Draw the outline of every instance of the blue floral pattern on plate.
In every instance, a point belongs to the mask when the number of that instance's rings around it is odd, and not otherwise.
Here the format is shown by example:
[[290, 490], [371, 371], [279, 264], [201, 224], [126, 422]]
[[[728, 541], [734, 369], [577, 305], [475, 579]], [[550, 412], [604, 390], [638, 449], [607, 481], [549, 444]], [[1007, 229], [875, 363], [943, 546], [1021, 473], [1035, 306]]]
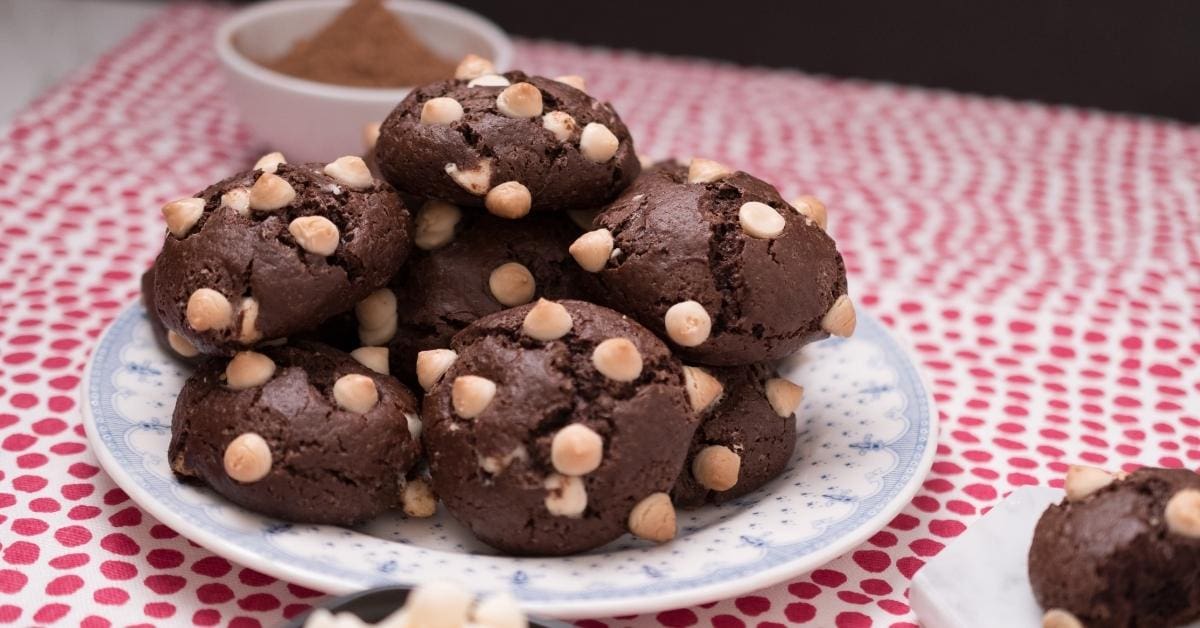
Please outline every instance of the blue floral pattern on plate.
[[140, 305], [125, 310], [102, 336], [85, 374], [83, 413], [88, 435], [109, 475], [143, 508], [184, 535], [216, 553], [269, 574], [335, 594], [389, 584], [409, 584], [431, 578], [451, 578], [481, 592], [509, 588], [532, 612], [557, 617], [583, 617], [655, 611], [734, 596], [811, 570], [859, 544], [888, 522], [911, 498], [930, 467], [936, 439], [936, 414], [927, 388], [909, 356], [876, 319], [861, 314], [855, 337], [813, 343], [780, 365], [781, 374], [805, 386], [796, 454], [785, 473], [759, 491], [724, 505], [679, 513], [679, 538], [661, 547], [626, 537], [587, 554], [560, 558], [517, 558], [501, 556], [477, 542], [444, 512], [432, 519], [410, 520], [389, 514], [357, 529], [287, 523], [258, 516], [228, 503], [210, 491], [176, 482], [165, 459], [174, 399], [189, 373], [158, 348]]

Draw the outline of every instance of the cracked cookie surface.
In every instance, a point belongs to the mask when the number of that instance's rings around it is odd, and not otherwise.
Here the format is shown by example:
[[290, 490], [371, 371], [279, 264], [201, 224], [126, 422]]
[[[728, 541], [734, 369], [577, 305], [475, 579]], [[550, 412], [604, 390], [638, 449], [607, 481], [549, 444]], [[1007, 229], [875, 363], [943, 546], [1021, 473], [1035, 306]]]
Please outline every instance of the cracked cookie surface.
[[540, 302], [485, 316], [456, 335], [451, 346], [458, 356], [428, 392], [423, 403], [424, 437], [435, 488], [450, 512], [483, 541], [507, 553], [526, 555], [559, 555], [585, 551], [609, 542], [638, 525], [632, 511], [649, 496], [668, 492], [678, 476], [697, 420], [687, 403], [682, 368], [663, 343], [639, 325], [611, 310], [581, 301]]
[[[447, 80], [414, 89], [383, 122], [376, 147], [376, 158], [385, 178], [403, 192], [470, 206], [484, 206], [490, 190], [514, 181], [527, 190], [529, 204], [524, 210], [591, 209], [611, 200], [634, 180], [641, 168], [629, 132], [612, 107], [565, 83], [516, 71], [493, 76], [504, 84], [471, 84], [466, 80]], [[516, 85], [533, 85], [541, 103], [515, 112], [503, 107], [502, 93]], [[434, 100], [450, 109], [449, 114], [433, 107], [426, 108]]]
[[[294, 522], [353, 525], [400, 505], [405, 474], [416, 463], [421, 447], [409, 430], [410, 416], [415, 419], [419, 411], [415, 397], [395, 379], [375, 373], [344, 353], [320, 344], [300, 342], [292, 345], [262, 348], [258, 354], [271, 364], [264, 382], [239, 389], [228, 359], [213, 357], [203, 362], [188, 380], [178, 398], [172, 422], [172, 436], [168, 454], [173, 471], [182, 479], [204, 483], [231, 501], [256, 512]], [[368, 378], [375, 391], [375, 402], [368, 407], [344, 392], [346, 382], [367, 383], [358, 377]]]
[[[832, 240], [821, 228], [786, 202], [772, 186], [744, 172], [726, 172], [712, 181], [689, 181], [689, 167], [668, 161], [652, 167], [597, 217], [594, 224], [607, 241], [594, 258], [605, 304], [630, 315], [671, 343], [672, 349], [685, 361], [719, 366], [745, 364], [783, 358], [806, 343], [828, 336], [822, 321], [847, 289], [844, 263]], [[671, 322], [673, 306], [681, 306], [679, 321]]]
[[272, 164], [269, 171], [255, 170], [240, 173], [207, 188], [195, 198], [195, 212], [183, 227], [169, 233], [155, 265], [155, 307], [165, 327], [184, 337], [201, 353], [229, 355], [238, 349], [312, 329], [332, 316], [352, 308], [354, 303], [388, 282], [411, 249], [411, 217], [398, 195], [388, 184], [370, 179], [354, 187], [326, 173], [334, 164]]

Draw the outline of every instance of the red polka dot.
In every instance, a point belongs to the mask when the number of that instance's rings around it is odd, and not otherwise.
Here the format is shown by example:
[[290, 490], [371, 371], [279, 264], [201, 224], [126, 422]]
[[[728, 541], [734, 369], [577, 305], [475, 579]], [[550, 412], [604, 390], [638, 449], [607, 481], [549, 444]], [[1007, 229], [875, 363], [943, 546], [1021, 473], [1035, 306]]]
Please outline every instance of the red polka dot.
[[100, 543], [101, 547], [115, 554], [131, 556], [136, 554], [140, 551], [140, 547], [133, 539], [126, 535], [121, 533], [112, 533], [105, 536]]
[[911, 579], [920, 568], [924, 565], [924, 561], [913, 557], [902, 557], [897, 562], [897, 567], [905, 577]]
[[101, 617], [95, 616], [88, 616], [81, 622], [80, 627], [83, 628], [111, 628], [111, 622]]
[[33, 445], [37, 441], [36, 437], [30, 435], [17, 433], [8, 436], [2, 441], [0, 441], [0, 447], [6, 451], [17, 452], [22, 451]]
[[872, 625], [872, 620], [867, 616], [861, 613], [855, 612], [843, 612], [836, 615], [835, 622], [837, 628], [870, 628]]
[[249, 586], [264, 586], [276, 582], [276, 578], [269, 576], [248, 568], [243, 568], [239, 573], [238, 577], [241, 582]]
[[752, 616], [756, 616], [769, 610], [771, 606], [770, 600], [764, 597], [758, 596], [748, 596], [735, 599], [735, 605], [742, 613]]
[[746, 624], [740, 619], [731, 615], [723, 614], [712, 617], [711, 621], [713, 628], [745, 628]]
[[240, 617], [235, 617], [229, 622], [228, 627], [231, 628], [262, 628], [260, 623], [257, 619], [239, 616]]
[[805, 582], [800, 582], [788, 585], [787, 589], [794, 596], [804, 599], [811, 599], [820, 594], [821, 589], [813, 584]]
[[208, 583], [199, 587], [196, 592], [197, 597], [202, 603], [209, 604], [220, 604], [233, 599], [234, 595], [233, 591], [226, 585], [219, 583]]
[[151, 590], [161, 595], [169, 595], [177, 592], [183, 588], [187, 583], [183, 577], [172, 575], [157, 574], [145, 577], [144, 584]]
[[845, 575], [840, 572], [827, 569], [818, 569], [811, 574], [812, 580], [818, 584], [827, 587], [838, 587], [845, 583], [847, 579]]
[[130, 598], [129, 594], [125, 591], [121, 589], [112, 587], [98, 589], [93, 595], [93, 600], [97, 603], [112, 606], [117, 606], [125, 604]]
[[262, 612], [273, 610], [281, 606], [280, 601], [273, 595], [266, 593], [255, 593], [238, 600], [238, 606], [244, 610]]
[[910, 609], [908, 605], [894, 600], [882, 600], [878, 602], [879, 607], [891, 614], [896, 615], [903, 615], [908, 613]]
[[90, 557], [86, 554], [82, 553], [72, 553], [59, 556], [50, 560], [49, 563], [53, 568], [60, 569], [72, 569], [86, 564], [90, 561]]
[[57, 603], [45, 604], [37, 610], [33, 617], [36, 622], [46, 624], [50, 624], [62, 618], [69, 612], [71, 607], [65, 604]]
[[59, 596], [71, 594], [80, 589], [84, 584], [83, 579], [76, 575], [63, 575], [55, 578], [48, 583], [45, 588], [45, 594], [50, 595]]
[[142, 512], [136, 507], [131, 506], [115, 513], [109, 517], [109, 522], [115, 527], [123, 527], [139, 525], [142, 520]]
[[287, 604], [283, 610], [283, 614], [286, 619], [292, 619], [312, 608], [309, 604]]
[[68, 513], [68, 517], [73, 520], [84, 520], [96, 517], [101, 513], [99, 508], [92, 506], [79, 505], [71, 508]]
[[10, 564], [17, 565], [26, 565], [35, 563], [40, 555], [40, 548], [35, 544], [24, 541], [18, 541], [4, 547], [2, 556], [4, 561]]
[[787, 605], [783, 611], [788, 620], [797, 623], [804, 623], [813, 620], [816, 616], [816, 608], [811, 604], [800, 602], [796, 602]]
[[0, 593], [14, 594], [22, 590], [28, 582], [28, 577], [22, 573], [11, 569], [0, 569]]
[[878, 573], [887, 569], [891, 564], [891, 559], [887, 554], [881, 551], [873, 550], [861, 550], [853, 553], [852, 557], [855, 563], [865, 570], [872, 573]]
[[36, 536], [46, 531], [50, 527], [47, 523], [39, 519], [25, 518], [14, 519], [12, 526], [13, 531], [20, 535], [29, 536]]
[[861, 582], [860, 586], [866, 593], [877, 596], [890, 594], [893, 590], [891, 586], [886, 581], [878, 579], [866, 579]]
[[674, 628], [680, 628], [694, 625], [698, 623], [698, 619], [693, 611], [686, 609], [677, 609], [660, 613], [655, 617], [662, 625]]
[[192, 566], [192, 571], [198, 574], [216, 578], [226, 575], [232, 568], [229, 562], [220, 557], [214, 556], [209, 556], [195, 562]]
[[211, 626], [216, 625], [220, 622], [221, 616], [220, 612], [214, 609], [202, 609], [197, 611], [193, 614], [192, 621], [195, 625], [206, 626]]
[[109, 560], [101, 563], [100, 567], [101, 573], [111, 580], [125, 580], [130, 579], [136, 576], [138, 572], [137, 567], [130, 563], [122, 561]]
[[149, 603], [144, 606], [143, 611], [147, 616], [159, 619], [171, 618], [176, 613], [176, 608], [173, 604], [165, 602], [156, 602], [154, 603]]
[[154, 549], [149, 552], [146, 557], [151, 566], [161, 569], [168, 569], [177, 567], [184, 562], [184, 557], [182, 553], [176, 550], [168, 549]]

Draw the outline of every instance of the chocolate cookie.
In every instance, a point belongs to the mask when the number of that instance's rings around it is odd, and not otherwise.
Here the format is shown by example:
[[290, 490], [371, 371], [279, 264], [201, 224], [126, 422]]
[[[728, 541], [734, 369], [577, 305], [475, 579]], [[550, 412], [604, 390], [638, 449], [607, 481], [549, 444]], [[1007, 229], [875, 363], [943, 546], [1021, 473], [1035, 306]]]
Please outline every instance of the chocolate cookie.
[[186, 383], [177, 400], [168, 455], [174, 473], [182, 479], [203, 482], [234, 503], [266, 515], [296, 522], [352, 525], [397, 506], [413, 491], [406, 490], [404, 478], [419, 456], [418, 436], [409, 432], [419, 430], [417, 401], [398, 381], [369, 369], [348, 355], [321, 344], [302, 342], [284, 346], [264, 347], [257, 352], [240, 352], [231, 360], [213, 357], [202, 363]]
[[712, 161], [694, 159], [689, 168], [673, 162], [654, 166], [595, 220], [599, 229], [583, 234], [570, 249], [582, 268], [599, 274], [607, 305], [630, 315], [666, 339], [683, 359], [711, 366], [746, 364], [783, 358], [804, 344], [830, 335], [851, 335], [855, 325], [854, 307], [848, 297], [844, 265], [832, 239], [823, 231], [824, 209], [812, 198], [796, 208], [786, 203], [772, 186], [743, 172], [734, 172]]
[[662, 543], [675, 535], [675, 512], [667, 494], [680, 472], [697, 419], [687, 400], [682, 367], [662, 342], [641, 326], [611, 310], [581, 301], [538, 302], [481, 318], [454, 337], [452, 348], [424, 352], [418, 357], [417, 374], [428, 389], [423, 405], [424, 437], [435, 489], [449, 511], [481, 540], [505, 552], [523, 555], [563, 555], [595, 548], [628, 532]]
[[796, 435], [795, 412], [802, 399], [804, 389], [775, 375], [773, 369], [764, 363], [749, 366], [717, 368], [684, 367], [690, 400], [702, 418], [691, 444], [686, 464], [672, 492], [673, 503], [681, 507], [695, 507], [708, 503], [719, 504], [750, 493], [774, 478], [785, 468], [795, 449]]
[[383, 176], [401, 191], [469, 206], [484, 206], [501, 217], [515, 218], [534, 210], [560, 210], [596, 207], [615, 198], [641, 171], [629, 132], [611, 106], [587, 95], [577, 77], [560, 77], [559, 81], [515, 72], [492, 74], [489, 67], [460, 67], [456, 79], [434, 83], [413, 90], [383, 122], [375, 151]]
[[141, 300], [156, 343], [167, 354], [185, 364], [194, 365], [204, 358], [198, 351], [187, 339], [175, 332], [166, 329], [161, 320], [154, 304], [154, 265], [143, 273], [141, 280]]
[[206, 189], [196, 197], [175, 201], [164, 206], [169, 232], [155, 266], [155, 304], [164, 325], [192, 343], [202, 353], [224, 354], [314, 328], [329, 317], [352, 308], [354, 303], [386, 284], [407, 256], [411, 245], [411, 218], [397, 194], [386, 184], [374, 180], [359, 157], [343, 157], [330, 164], [290, 165], [269, 160]]
[[566, 250], [579, 231], [562, 213], [536, 214], [516, 221], [501, 219], [479, 211], [461, 210], [447, 203], [433, 201], [423, 204], [415, 219], [415, 241], [417, 249], [387, 288], [371, 296], [357, 307], [360, 340], [363, 345], [387, 345], [391, 350], [392, 372], [404, 381], [415, 384], [415, 356], [422, 350], [448, 347], [452, 336], [480, 317], [542, 297], [552, 299], [589, 298], [594, 291], [595, 279], [578, 268]]
[[1036, 525], [1028, 563], [1030, 582], [1039, 604], [1047, 611], [1043, 624], [1048, 628], [1117, 628], [1182, 626], [1200, 618], [1200, 476], [1188, 470], [1143, 468], [1127, 476], [1089, 467], [1072, 466], [1067, 474], [1065, 502], [1049, 506]]

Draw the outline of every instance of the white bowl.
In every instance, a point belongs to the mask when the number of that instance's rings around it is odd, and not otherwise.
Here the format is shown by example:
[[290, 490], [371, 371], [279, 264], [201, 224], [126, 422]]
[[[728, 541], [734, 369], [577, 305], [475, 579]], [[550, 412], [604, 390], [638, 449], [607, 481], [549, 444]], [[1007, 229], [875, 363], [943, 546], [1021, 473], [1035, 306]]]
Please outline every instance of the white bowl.
[[[241, 9], [219, 26], [214, 44], [227, 78], [227, 92], [253, 136], [263, 144], [264, 152], [280, 150], [290, 162], [329, 161], [343, 155], [364, 153], [362, 130], [366, 124], [381, 121], [405, 96], [411, 88], [370, 88], [339, 86], [296, 78], [267, 69], [253, 59], [275, 59], [285, 54], [297, 39], [311, 36], [349, 4], [346, 0], [278, 0]], [[509, 69], [513, 54], [511, 41], [495, 24], [475, 13], [448, 4], [419, 0], [390, 1], [387, 8], [400, 16], [422, 42], [444, 58], [456, 61], [471, 52], [491, 59], [499, 70]]]

